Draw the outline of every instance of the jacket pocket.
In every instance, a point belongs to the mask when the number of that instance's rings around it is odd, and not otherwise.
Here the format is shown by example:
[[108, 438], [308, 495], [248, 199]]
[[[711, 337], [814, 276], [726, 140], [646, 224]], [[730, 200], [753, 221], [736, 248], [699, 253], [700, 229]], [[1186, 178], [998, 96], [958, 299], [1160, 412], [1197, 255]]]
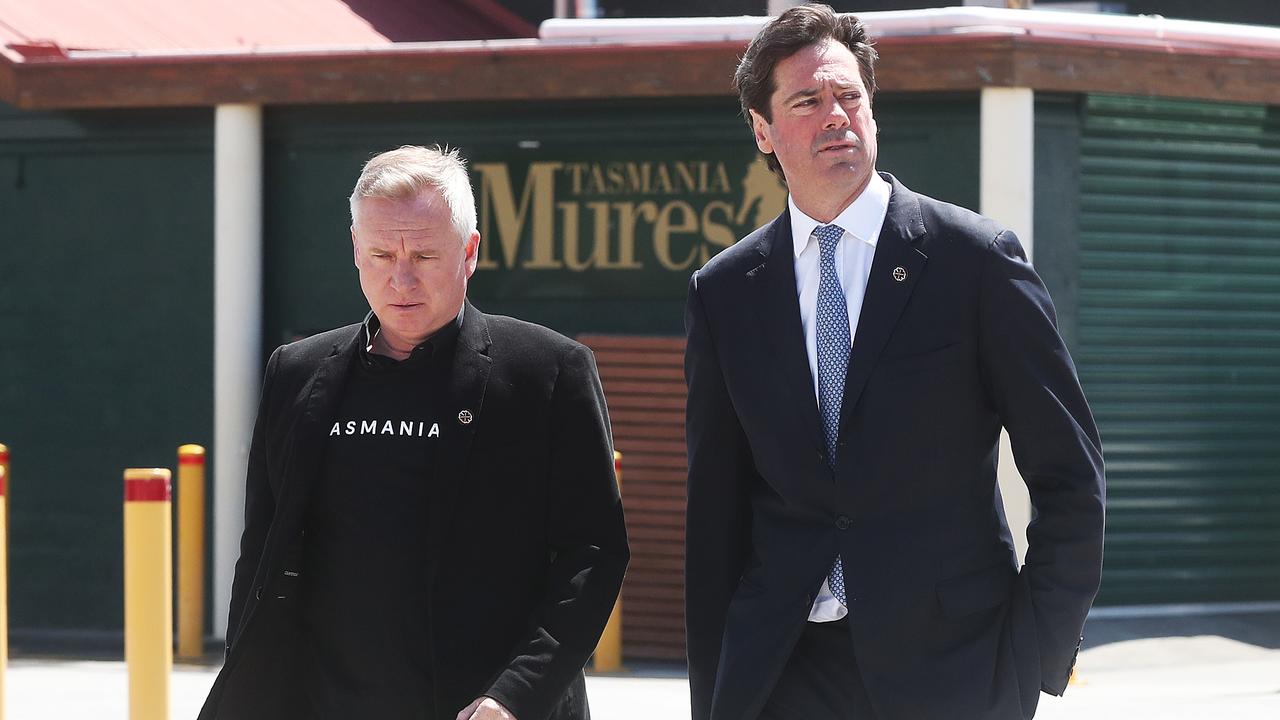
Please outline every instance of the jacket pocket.
[[943, 369], [955, 364], [961, 356], [960, 352], [963, 346], [960, 342], [953, 342], [929, 350], [883, 360], [884, 370], [884, 378], [889, 379], [896, 379], [913, 375], [932, 370]]
[[936, 593], [943, 615], [948, 618], [955, 619], [1003, 604], [1010, 598], [1016, 573], [1009, 562], [1001, 561], [1000, 563], [969, 573], [941, 581], [936, 584]]

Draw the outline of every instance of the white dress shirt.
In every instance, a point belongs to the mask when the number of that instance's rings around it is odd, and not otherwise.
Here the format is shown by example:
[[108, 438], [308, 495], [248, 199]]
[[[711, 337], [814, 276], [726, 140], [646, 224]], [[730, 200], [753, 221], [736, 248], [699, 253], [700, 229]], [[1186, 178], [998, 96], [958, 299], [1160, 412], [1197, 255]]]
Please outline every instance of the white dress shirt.
[[[830, 223], [822, 223], [806, 215], [797, 208], [792, 198], [788, 197], [794, 253], [794, 267], [805, 346], [814, 386], [814, 397], [818, 398], [817, 342], [816, 338], [817, 296], [820, 276], [818, 243], [812, 232], [818, 227], [827, 224], [836, 224], [845, 231], [837, 244], [835, 257], [837, 276], [846, 296], [851, 341], [856, 345], [856, 330], [879, 235], [885, 219], [891, 190], [887, 182], [874, 172], [865, 190]], [[825, 578], [811, 609], [809, 620], [816, 622], [835, 621], [847, 615], [847, 609], [834, 597]]]

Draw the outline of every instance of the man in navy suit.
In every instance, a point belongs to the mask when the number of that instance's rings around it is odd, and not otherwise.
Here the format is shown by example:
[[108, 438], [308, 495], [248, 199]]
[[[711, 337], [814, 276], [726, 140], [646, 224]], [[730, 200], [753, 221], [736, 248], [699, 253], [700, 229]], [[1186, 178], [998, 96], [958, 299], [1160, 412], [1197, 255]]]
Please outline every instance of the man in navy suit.
[[[1052, 302], [1013, 233], [984, 217], [912, 192], [890, 175], [875, 171], [877, 126], [872, 112], [875, 52], [859, 19], [813, 4], [790, 9], [765, 27], [749, 46], [734, 78], [759, 150], [789, 186], [788, 209], [714, 259], [692, 277], [686, 314], [689, 456], [686, 605], [690, 678], [694, 720], [792, 720], [796, 718], [907, 720], [1009, 720], [1033, 717], [1039, 692], [1063, 693], [1078, 651], [1081, 629], [1100, 582], [1105, 491], [1100, 438], [1058, 329]], [[1019, 568], [996, 481], [1000, 429], [1006, 428], [1034, 507], [1025, 566]]]

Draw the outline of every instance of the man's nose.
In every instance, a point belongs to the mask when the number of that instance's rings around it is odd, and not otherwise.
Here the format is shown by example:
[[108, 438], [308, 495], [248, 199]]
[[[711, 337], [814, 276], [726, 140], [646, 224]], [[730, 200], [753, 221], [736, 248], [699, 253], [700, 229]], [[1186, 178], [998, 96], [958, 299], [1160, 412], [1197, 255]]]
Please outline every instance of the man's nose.
[[411, 259], [397, 259], [391, 274], [391, 285], [393, 289], [400, 291], [411, 289], [416, 282], [416, 275], [414, 274]]
[[834, 100], [829, 105], [828, 112], [824, 128], [831, 129], [845, 127], [849, 126], [850, 122], [849, 116], [840, 102]]

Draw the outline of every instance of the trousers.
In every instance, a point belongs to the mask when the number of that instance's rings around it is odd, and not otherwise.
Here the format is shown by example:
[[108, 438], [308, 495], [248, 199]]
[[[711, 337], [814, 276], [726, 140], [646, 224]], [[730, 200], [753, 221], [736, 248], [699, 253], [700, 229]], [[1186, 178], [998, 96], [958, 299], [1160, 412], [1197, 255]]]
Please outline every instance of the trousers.
[[861, 679], [846, 618], [837, 621], [821, 623], [808, 622], [758, 720], [875, 720], [876, 716]]

